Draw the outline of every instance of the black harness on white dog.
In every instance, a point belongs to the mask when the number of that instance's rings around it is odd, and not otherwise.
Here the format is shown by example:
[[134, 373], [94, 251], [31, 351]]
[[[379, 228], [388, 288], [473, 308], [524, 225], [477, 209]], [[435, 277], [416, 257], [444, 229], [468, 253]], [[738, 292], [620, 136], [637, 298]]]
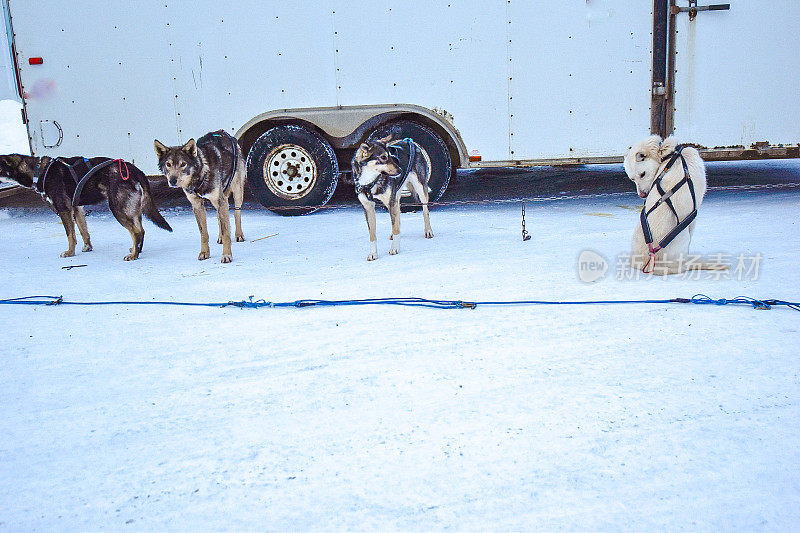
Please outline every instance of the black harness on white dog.
[[[646, 210], [646, 200], [640, 214], [640, 220], [645, 242], [647, 243], [650, 257], [641, 270], [645, 272], [651, 261], [655, 264], [655, 254], [671, 242], [692, 223], [697, 215], [697, 208], [696, 195], [686, 161], [682, 154], [683, 146], [678, 144], [673, 153], [662, 158], [662, 162], [669, 160], [667, 164], [654, 181], [654, 185], [661, 196], [650, 209]], [[647, 217], [662, 204], [666, 204], [673, 213], [676, 219], [676, 226], [655, 245], [650, 226]], [[683, 220], [681, 220], [670, 198], [680, 189], [687, 184], [694, 204], [692, 210]], [[661, 186], [661, 180], [679, 158], [684, 170], [684, 177], [668, 191], [664, 191]]]

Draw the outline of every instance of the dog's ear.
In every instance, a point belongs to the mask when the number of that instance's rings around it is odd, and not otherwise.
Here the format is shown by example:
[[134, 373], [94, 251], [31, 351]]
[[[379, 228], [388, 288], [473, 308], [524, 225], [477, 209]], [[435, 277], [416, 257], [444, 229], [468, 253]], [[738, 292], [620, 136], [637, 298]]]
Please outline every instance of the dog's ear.
[[642, 153], [648, 158], [656, 159], [660, 159], [660, 148], [662, 140], [660, 136], [656, 135], [652, 135], [642, 142], [641, 149]]
[[163, 155], [170, 149], [158, 140], [154, 140], [154, 145], [155, 151], [159, 160], [163, 157]]
[[372, 152], [372, 149], [370, 145], [366, 143], [362, 143], [357, 151], [356, 156], [356, 160], [362, 161], [370, 156]]
[[381, 139], [378, 139], [378, 142], [385, 144], [387, 144], [393, 140], [393, 135], [391, 132], [389, 135]]
[[197, 158], [197, 151], [198, 153], [196, 142], [192, 137], [182, 148], [182, 150], [190, 154], [193, 158]]
[[661, 142], [659, 150], [659, 158], [663, 159], [666, 155], [673, 153], [678, 144], [676, 140], [673, 136], [670, 136]]

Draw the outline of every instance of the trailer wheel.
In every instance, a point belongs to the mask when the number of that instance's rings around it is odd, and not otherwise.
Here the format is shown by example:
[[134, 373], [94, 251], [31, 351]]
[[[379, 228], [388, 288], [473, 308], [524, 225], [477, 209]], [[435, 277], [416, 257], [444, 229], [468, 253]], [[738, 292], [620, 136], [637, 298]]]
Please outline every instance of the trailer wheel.
[[[393, 139], [411, 138], [424, 149], [429, 160], [431, 171], [428, 187], [429, 191], [430, 201], [437, 201], [447, 189], [453, 170], [449, 151], [443, 139], [431, 129], [416, 122], [406, 120], [402, 120], [379, 127], [369, 135], [368, 140], [371, 141], [382, 138], [392, 134]], [[401, 201], [415, 201], [405, 196]]]
[[338, 164], [333, 150], [329, 143], [313, 131], [297, 125], [283, 125], [271, 128], [262, 134], [252, 146], [247, 156], [247, 178], [253, 192], [262, 205], [274, 212], [286, 216], [307, 214], [315, 211], [328, 202], [336, 189], [339, 173]]

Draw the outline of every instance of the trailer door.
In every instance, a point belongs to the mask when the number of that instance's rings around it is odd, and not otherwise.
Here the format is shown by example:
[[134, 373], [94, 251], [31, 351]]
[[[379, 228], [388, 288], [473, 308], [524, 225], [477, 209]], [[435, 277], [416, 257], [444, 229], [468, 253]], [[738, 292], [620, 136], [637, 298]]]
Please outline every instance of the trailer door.
[[800, 0], [773, 0], [769, 2], [732, 0], [727, 11], [717, 4], [713, 10], [702, 1], [671, 0], [671, 16], [675, 27], [674, 110], [674, 129], [680, 139], [711, 148], [740, 145], [748, 148], [755, 144], [796, 145], [800, 140], [800, 128], [797, 123], [800, 112], [800, 48]]

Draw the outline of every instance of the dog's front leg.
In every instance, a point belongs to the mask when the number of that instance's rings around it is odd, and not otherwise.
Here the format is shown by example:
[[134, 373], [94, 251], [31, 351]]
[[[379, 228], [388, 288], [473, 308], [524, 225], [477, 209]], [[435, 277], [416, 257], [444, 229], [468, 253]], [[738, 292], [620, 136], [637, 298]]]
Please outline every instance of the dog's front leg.
[[361, 192], [358, 197], [363, 206], [368, 227], [370, 240], [370, 252], [367, 257], [367, 261], [371, 261], [377, 259], [378, 255], [377, 250], [376, 225], [375, 208], [375, 202], [369, 199]]
[[83, 252], [88, 252], [93, 250], [90, 239], [90, 237], [83, 207], [78, 207], [74, 208], [74, 218], [84, 242]]
[[207, 229], [206, 214], [203, 199], [197, 195], [187, 193], [187, 197], [191, 203], [193, 211], [195, 215], [200, 233], [201, 239], [201, 250], [197, 260], [204, 260], [210, 258], [209, 239]]
[[76, 239], [75, 234], [75, 230], [72, 212], [70, 211], [59, 211], [58, 214], [62, 221], [68, 240], [68, 250], [60, 254], [61, 257], [71, 257], [75, 255]]
[[390, 255], [395, 255], [399, 252], [400, 230], [400, 200], [399, 195], [386, 207], [388, 207], [390, 214], [392, 226], [391, 246], [389, 252]]
[[221, 195], [212, 202], [217, 210], [219, 225], [219, 232], [223, 247], [222, 263], [230, 263], [232, 260], [231, 239], [230, 228], [229, 209], [228, 198]]

